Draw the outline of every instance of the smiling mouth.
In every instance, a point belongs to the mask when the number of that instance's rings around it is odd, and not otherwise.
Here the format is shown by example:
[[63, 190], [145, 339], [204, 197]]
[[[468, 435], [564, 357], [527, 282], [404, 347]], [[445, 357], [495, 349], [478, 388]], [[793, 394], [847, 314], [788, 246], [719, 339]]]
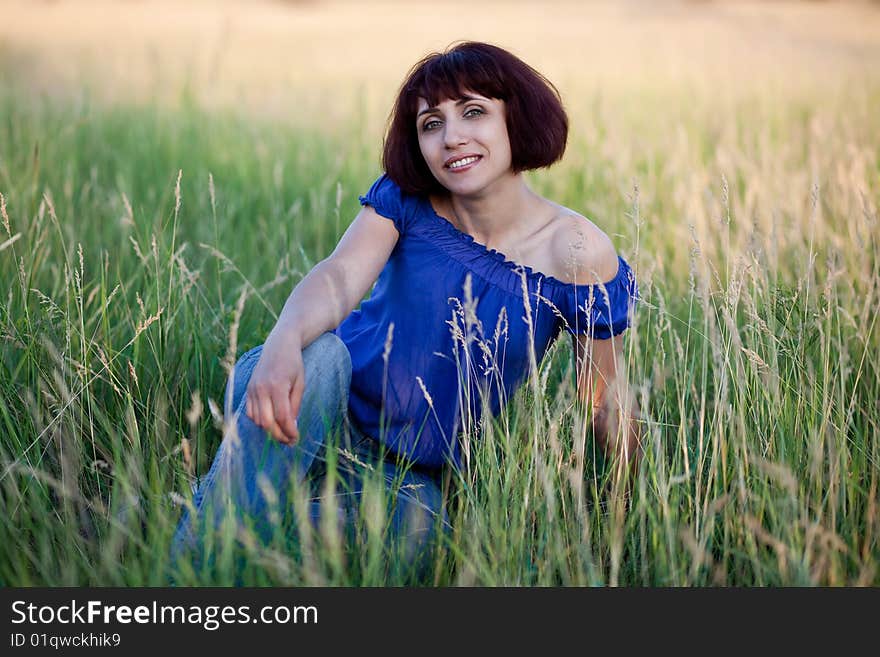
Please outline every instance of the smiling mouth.
[[448, 169], [454, 171], [468, 168], [480, 160], [482, 156], [470, 156], [456, 160], [445, 166]]

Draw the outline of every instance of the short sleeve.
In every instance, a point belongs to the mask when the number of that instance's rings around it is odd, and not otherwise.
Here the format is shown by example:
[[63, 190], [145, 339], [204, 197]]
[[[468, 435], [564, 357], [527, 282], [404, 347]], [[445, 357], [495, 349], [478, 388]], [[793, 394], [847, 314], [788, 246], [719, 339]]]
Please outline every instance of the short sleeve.
[[399, 233], [404, 235], [418, 205], [418, 199], [410, 195], [403, 193], [399, 186], [384, 173], [375, 181], [366, 194], [359, 197], [360, 204], [364, 206], [369, 205], [380, 215], [392, 220]]
[[638, 297], [638, 287], [632, 270], [623, 258], [618, 257], [619, 265], [617, 274], [612, 280], [600, 285], [567, 285], [555, 279], [549, 297], [559, 311], [560, 318], [566, 331], [573, 335], [590, 335], [597, 339], [607, 339], [622, 333], [631, 325], [633, 314]]

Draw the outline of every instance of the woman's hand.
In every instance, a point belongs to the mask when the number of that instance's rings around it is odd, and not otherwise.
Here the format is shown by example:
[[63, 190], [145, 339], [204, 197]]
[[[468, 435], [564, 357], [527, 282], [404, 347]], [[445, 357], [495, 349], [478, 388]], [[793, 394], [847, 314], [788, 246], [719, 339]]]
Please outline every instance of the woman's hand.
[[255, 423], [269, 432], [273, 438], [286, 445], [293, 445], [300, 439], [297, 422], [305, 384], [305, 372], [301, 347], [298, 343], [282, 349], [272, 347], [267, 341], [250, 379], [246, 392], [246, 414]]
[[597, 442], [607, 457], [616, 460], [615, 479], [628, 478], [628, 485], [632, 487], [643, 452], [639, 407], [622, 371], [623, 335], [608, 339], [592, 339], [584, 334], [573, 338], [578, 373], [577, 382], [577, 394], [592, 412], [591, 420]]
[[295, 444], [299, 437], [297, 421], [305, 385], [302, 349], [324, 332], [334, 330], [353, 310], [376, 280], [398, 241], [398, 232], [393, 222], [377, 213], [371, 206], [361, 209], [330, 256], [316, 265], [291, 292], [275, 326], [268, 336], [246, 390], [246, 413], [257, 425], [266, 430], [279, 442], [289, 445]]

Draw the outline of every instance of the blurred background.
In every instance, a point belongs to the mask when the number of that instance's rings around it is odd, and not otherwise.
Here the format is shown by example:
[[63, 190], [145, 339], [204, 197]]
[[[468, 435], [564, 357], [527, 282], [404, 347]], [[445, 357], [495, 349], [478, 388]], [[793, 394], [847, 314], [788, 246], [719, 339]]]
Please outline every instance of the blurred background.
[[583, 0], [447, 2], [400, 1], [268, 0], [3, 0], [0, 4], [0, 60], [5, 71], [30, 92], [75, 97], [85, 94], [101, 102], [179, 102], [182, 94], [208, 106], [231, 106], [278, 117], [303, 115], [320, 110], [321, 122], [349, 111], [352, 96], [363, 110], [387, 112], [396, 87], [416, 60], [461, 38], [490, 41], [510, 49], [548, 76], [571, 102], [583, 93], [613, 95], [684, 87], [725, 99], [742, 92], [776, 93], [816, 86], [831, 93], [842, 84], [877, 74], [880, 57], [880, 2], [619, 0], [612, 2]]

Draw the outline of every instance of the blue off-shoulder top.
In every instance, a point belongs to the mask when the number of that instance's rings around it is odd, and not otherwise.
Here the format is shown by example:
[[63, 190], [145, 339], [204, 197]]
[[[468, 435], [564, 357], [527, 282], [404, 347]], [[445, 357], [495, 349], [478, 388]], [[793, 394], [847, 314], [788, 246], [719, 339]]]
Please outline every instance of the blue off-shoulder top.
[[336, 332], [351, 352], [352, 368], [349, 409], [351, 419], [362, 432], [423, 467], [435, 468], [449, 462], [460, 468], [463, 462], [459, 435], [465, 426], [477, 427], [485, 409], [496, 415], [530, 374], [530, 343], [537, 366], [560, 331], [603, 339], [622, 333], [629, 325], [638, 291], [631, 267], [620, 257], [616, 277], [602, 285], [573, 285], [507, 260], [504, 255], [479, 243], [435, 212], [428, 197], [405, 194], [387, 175], [382, 175], [359, 201], [393, 222], [400, 236], [369, 297], [340, 324]]

